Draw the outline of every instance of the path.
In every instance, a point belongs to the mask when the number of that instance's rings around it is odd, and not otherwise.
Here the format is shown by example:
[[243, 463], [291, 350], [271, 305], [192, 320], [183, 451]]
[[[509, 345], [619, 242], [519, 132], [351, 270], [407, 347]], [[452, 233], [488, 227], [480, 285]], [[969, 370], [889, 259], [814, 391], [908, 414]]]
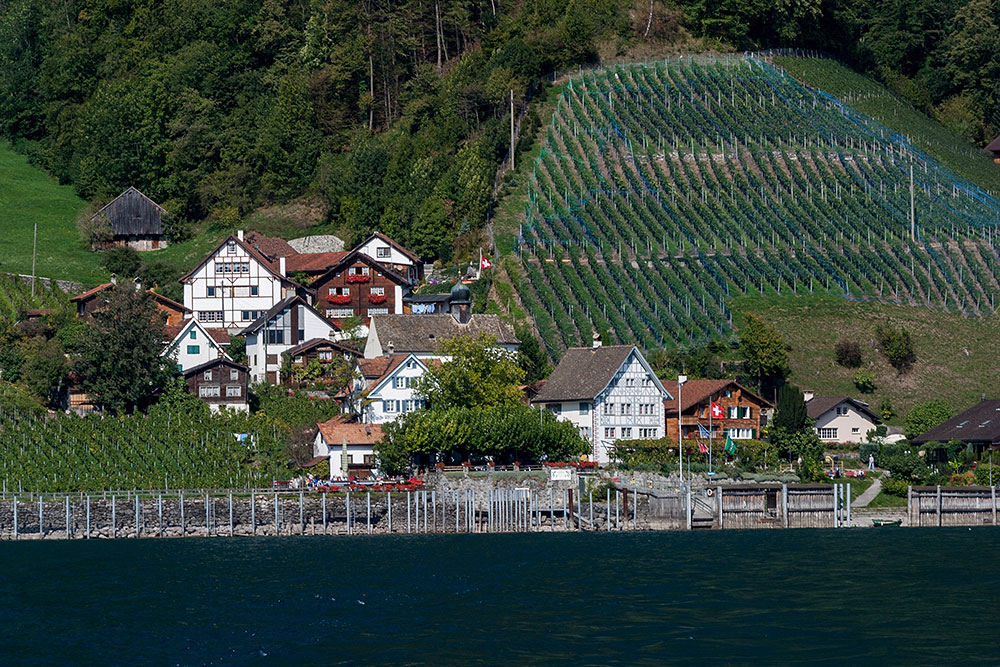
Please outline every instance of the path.
[[851, 508], [857, 508], [866, 507], [881, 491], [882, 486], [879, 478], [874, 478], [872, 484], [859, 496], [851, 503]]

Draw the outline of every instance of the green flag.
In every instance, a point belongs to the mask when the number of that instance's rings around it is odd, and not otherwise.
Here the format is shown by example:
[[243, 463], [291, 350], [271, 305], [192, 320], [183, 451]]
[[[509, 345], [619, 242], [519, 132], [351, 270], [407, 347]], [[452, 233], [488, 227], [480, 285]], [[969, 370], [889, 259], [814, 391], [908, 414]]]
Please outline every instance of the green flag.
[[725, 446], [724, 448], [727, 453], [731, 454], [735, 454], [737, 449], [735, 442], [731, 439], [730, 435], [727, 434]]

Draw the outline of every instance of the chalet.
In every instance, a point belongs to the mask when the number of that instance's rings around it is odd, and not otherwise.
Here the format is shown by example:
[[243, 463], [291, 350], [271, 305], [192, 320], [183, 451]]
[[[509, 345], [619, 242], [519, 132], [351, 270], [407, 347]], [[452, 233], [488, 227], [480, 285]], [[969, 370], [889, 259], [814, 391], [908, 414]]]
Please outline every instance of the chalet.
[[212, 412], [216, 412], [223, 407], [231, 410], [248, 412], [248, 381], [249, 369], [226, 358], [217, 358], [210, 361], [187, 369], [182, 374], [188, 385], [188, 391], [208, 403]]
[[[282, 384], [296, 389], [300, 384], [295, 380], [296, 370], [303, 371], [314, 361], [322, 366], [332, 364], [335, 359], [339, 358], [354, 359], [360, 356], [360, 352], [325, 338], [314, 338], [289, 349], [282, 354], [285, 360], [282, 366], [288, 365], [293, 371], [288, 377], [282, 378]], [[321, 377], [318, 382], [324, 382]]]
[[495, 315], [485, 314], [472, 314], [468, 288], [458, 283], [451, 293], [451, 302], [454, 308], [451, 314], [416, 315], [406, 314], [374, 315], [370, 324], [365, 351], [365, 358], [373, 358], [389, 354], [413, 354], [422, 359], [444, 359], [438, 351], [442, 341], [459, 336], [477, 336], [485, 332], [497, 340], [498, 347], [515, 354], [520, 344], [512, 328]]
[[[183, 372], [189, 369], [217, 359], [229, 359], [220, 340], [221, 336], [215, 331], [208, 330], [201, 323], [194, 319], [189, 319], [184, 324], [168, 327], [168, 333], [174, 333], [161, 354], [162, 357], [170, 359], [177, 364], [178, 371]], [[228, 335], [224, 338], [228, 345]]]
[[344, 318], [362, 317], [367, 325], [372, 315], [403, 314], [403, 295], [413, 286], [407, 277], [380, 263], [358, 250], [352, 250], [325, 271], [310, 284], [316, 292], [316, 308], [339, 326]]
[[[665, 436], [677, 441], [679, 425], [682, 439], [695, 439], [700, 437], [701, 427], [710, 432], [711, 437], [723, 440], [728, 436], [734, 440], [759, 438], [765, 422], [763, 413], [774, 406], [768, 401], [755, 394], [733, 380], [691, 380], [680, 385], [676, 382], [666, 384], [667, 388], [675, 398], [664, 403], [665, 421]], [[680, 403], [680, 426], [678, 422], [678, 399]]]
[[988, 448], [1000, 447], [1000, 400], [992, 399], [988, 400], [984, 399], [973, 407], [913, 438], [911, 442], [916, 445], [924, 445], [935, 442], [944, 443], [958, 441], [972, 446], [976, 452], [981, 452]]
[[166, 247], [168, 244], [162, 220], [165, 210], [134, 187], [130, 187], [101, 209], [90, 220], [109, 225], [111, 233], [111, 240], [105, 246], [127, 246], [139, 251], [155, 250]]
[[193, 312], [197, 319], [208, 326], [232, 329], [244, 328], [287, 298], [297, 295], [311, 301], [311, 292], [287, 277], [284, 256], [273, 262], [245, 242], [242, 231], [223, 240], [193, 271], [179, 280], [184, 286], [184, 305]]
[[292, 295], [263, 313], [238, 334], [246, 337], [246, 352], [251, 370], [251, 381], [278, 384], [283, 354], [301, 344], [316, 338], [339, 340], [342, 336], [340, 329], [321, 315], [300, 296]]
[[601, 346], [598, 341], [592, 348], [569, 348], [531, 404], [548, 409], [560, 419], [571, 422], [591, 445], [591, 458], [600, 463], [608, 463], [615, 442], [621, 440], [662, 438], [664, 434], [664, 401], [673, 398], [657, 377], [635, 345]]
[[[110, 289], [116, 285], [114, 278], [112, 282], [106, 283], [93, 288], [71, 298], [70, 301], [76, 305], [78, 317], [85, 319], [92, 317], [94, 313], [101, 310], [106, 306], [106, 302]], [[183, 305], [172, 300], [148, 288], [145, 292], [152, 297], [158, 310], [162, 315], [164, 324], [168, 326], [179, 325], [186, 319], [191, 317], [191, 311]], [[135, 289], [142, 289], [139, 284], [135, 282]]]
[[991, 142], [986, 146], [984, 150], [992, 155], [994, 161], [1000, 163], [1000, 135]]
[[840, 397], [814, 397], [811, 392], [805, 392], [807, 416], [815, 421], [815, 429], [822, 442], [859, 443], [866, 441], [868, 432], [874, 429], [881, 420], [874, 412], [870, 410], [867, 403], [844, 396]]
[[314, 457], [329, 457], [331, 478], [340, 477], [368, 478], [374, 476], [377, 466], [374, 447], [382, 438], [382, 430], [378, 424], [362, 424], [350, 422], [343, 416], [338, 416], [324, 423], [317, 424], [317, 430], [314, 440]]
[[417, 255], [381, 233], [374, 233], [355, 247], [354, 249], [364, 254], [397, 273], [405, 276], [410, 284], [417, 284], [423, 279], [424, 273], [423, 263]]
[[379, 424], [392, 421], [402, 415], [425, 407], [425, 402], [415, 394], [415, 382], [428, 371], [428, 365], [414, 354], [398, 354], [369, 359], [357, 359], [355, 378], [343, 400], [345, 410], [357, 415], [360, 422]]

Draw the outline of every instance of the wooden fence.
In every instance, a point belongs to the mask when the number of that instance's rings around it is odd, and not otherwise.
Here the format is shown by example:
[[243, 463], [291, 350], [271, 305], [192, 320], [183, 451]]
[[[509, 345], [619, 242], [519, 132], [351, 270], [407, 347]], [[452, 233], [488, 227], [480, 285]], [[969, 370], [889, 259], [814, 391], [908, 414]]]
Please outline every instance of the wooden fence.
[[997, 495], [995, 487], [966, 486], [961, 487], [919, 486], [908, 488], [907, 524], [911, 526], [958, 526], [997, 525]]

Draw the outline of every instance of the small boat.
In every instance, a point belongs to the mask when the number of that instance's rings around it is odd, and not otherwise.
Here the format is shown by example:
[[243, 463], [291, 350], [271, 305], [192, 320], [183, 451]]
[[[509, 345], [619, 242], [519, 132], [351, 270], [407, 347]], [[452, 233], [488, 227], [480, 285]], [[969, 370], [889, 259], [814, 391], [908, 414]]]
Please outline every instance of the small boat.
[[902, 519], [891, 520], [874, 518], [872, 521], [874, 527], [897, 527], [902, 525]]

